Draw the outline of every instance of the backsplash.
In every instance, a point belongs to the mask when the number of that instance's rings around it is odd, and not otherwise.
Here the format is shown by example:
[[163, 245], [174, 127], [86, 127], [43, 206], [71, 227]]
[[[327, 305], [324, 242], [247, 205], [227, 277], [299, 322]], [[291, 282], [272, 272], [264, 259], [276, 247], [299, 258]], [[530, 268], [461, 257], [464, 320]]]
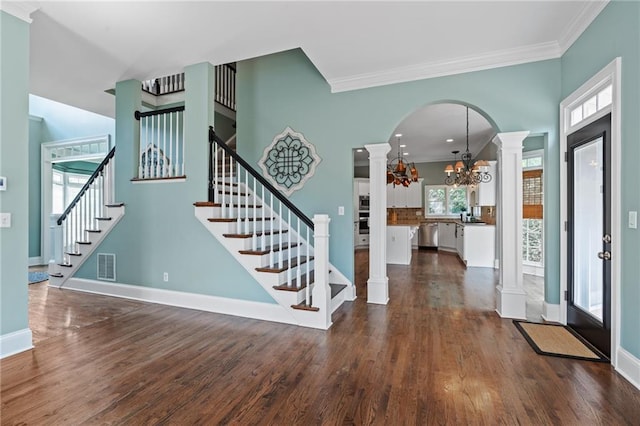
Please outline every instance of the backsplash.
[[495, 225], [496, 223], [496, 210], [495, 206], [482, 206], [481, 209], [481, 220], [486, 223], [488, 224]]
[[420, 222], [423, 218], [423, 210], [420, 208], [387, 208], [387, 219], [392, 222], [399, 223], [416, 222]]

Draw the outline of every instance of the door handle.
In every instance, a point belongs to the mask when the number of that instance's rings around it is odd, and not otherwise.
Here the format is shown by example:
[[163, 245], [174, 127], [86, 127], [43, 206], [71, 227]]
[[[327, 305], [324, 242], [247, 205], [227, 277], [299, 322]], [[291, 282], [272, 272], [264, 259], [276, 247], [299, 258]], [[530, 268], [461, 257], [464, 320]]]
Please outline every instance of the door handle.
[[607, 244], [611, 243], [611, 236], [609, 234], [605, 234], [602, 239], [603, 242]]
[[609, 251], [605, 251], [603, 252], [599, 252], [598, 254], [598, 258], [604, 260], [610, 260], [611, 258], [611, 254]]

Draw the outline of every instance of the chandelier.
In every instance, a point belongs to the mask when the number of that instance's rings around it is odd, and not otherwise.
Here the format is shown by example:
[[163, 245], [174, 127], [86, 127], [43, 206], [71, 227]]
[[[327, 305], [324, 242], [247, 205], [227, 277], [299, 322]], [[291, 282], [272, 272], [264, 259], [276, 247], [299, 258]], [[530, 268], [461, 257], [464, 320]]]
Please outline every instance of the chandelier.
[[457, 155], [460, 151], [451, 151], [454, 156], [454, 161], [455, 165], [448, 164], [444, 170], [447, 175], [445, 179], [445, 184], [456, 187], [461, 186], [474, 186], [480, 183], [485, 183], [490, 182], [492, 178], [488, 171], [489, 162], [483, 160], [479, 160], [472, 164], [472, 156], [469, 150], [469, 109], [467, 106], [466, 111], [466, 151], [461, 154], [460, 160], [457, 160]]
[[[400, 138], [403, 134], [396, 134], [398, 149], [397, 157], [388, 162], [387, 167], [387, 184], [393, 184], [393, 186], [401, 185], [405, 187], [409, 186], [411, 182], [418, 182], [418, 172], [415, 163], [405, 161], [401, 152]], [[407, 168], [410, 175], [407, 174]]]

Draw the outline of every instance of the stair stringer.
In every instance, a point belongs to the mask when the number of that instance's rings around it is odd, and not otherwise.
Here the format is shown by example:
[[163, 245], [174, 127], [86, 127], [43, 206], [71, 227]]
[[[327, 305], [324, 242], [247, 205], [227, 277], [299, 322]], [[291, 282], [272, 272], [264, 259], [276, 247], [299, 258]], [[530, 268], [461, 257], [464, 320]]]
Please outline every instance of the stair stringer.
[[[234, 258], [239, 263], [284, 310], [292, 319], [291, 323], [307, 327], [323, 329], [329, 329], [322, 321], [324, 314], [321, 312], [312, 312], [291, 308], [291, 306], [300, 303], [299, 297], [304, 297], [304, 290], [298, 292], [286, 291], [282, 291], [274, 289], [272, 283], [265, 279], [266, 273], [257, 271], [246, 255], [242, 255], [239, 250], [242, 243], [239, 243], [223, 236], [228, 230], [228, 224], [222, 223], [213, 223], [208, 221], [208, 218], [213, 217], [215, 207], [201, 207], [195, 206], [195, 215], [198, 220]], [[314, 285], [311, 284], [309, 291], [313, 291]], [[246, 239], [248, 245], [251, 239]]]
[[[116, 205], [114, 206], [105, 206], [105, 217], [111, 218], [111, 220], [104, 220], [98, 221], [98, 229], [102, 232], [96, 233], [87, 233], [87, 240], [92, 244], [86, 244], [78, 245], [78, 251], [81, 256], [73, 256], [71, 267], [65, 267], [54, 264], [49, 266], [49, 287], [53, 287], [58, 288], [63, 287], [64, 283], [76, 273], [78, 269], [82, 266], [94, 251], [99, 247], [101, 243], [123, 217], [125, 212], [125, 205]], [[64, 276], [58, 277], [50, 275], [56, 272], [60, 273]]]

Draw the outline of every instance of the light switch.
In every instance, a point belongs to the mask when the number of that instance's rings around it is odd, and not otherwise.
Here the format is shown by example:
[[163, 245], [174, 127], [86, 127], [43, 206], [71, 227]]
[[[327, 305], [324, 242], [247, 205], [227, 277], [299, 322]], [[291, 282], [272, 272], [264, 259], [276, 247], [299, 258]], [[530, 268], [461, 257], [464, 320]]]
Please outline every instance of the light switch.
[[11, 213], [0, 213], [0, 228], [10, 228], [11, 226]]
[[342, 214], [343, 216], [345, 212], [344, 210], [344, 206], [339, 206], [338, 209], [338, 215], [342, 216]]
[[628, 216], [628, 227], [632, 229], [637, 229], [637, 211], [629, 211]]

